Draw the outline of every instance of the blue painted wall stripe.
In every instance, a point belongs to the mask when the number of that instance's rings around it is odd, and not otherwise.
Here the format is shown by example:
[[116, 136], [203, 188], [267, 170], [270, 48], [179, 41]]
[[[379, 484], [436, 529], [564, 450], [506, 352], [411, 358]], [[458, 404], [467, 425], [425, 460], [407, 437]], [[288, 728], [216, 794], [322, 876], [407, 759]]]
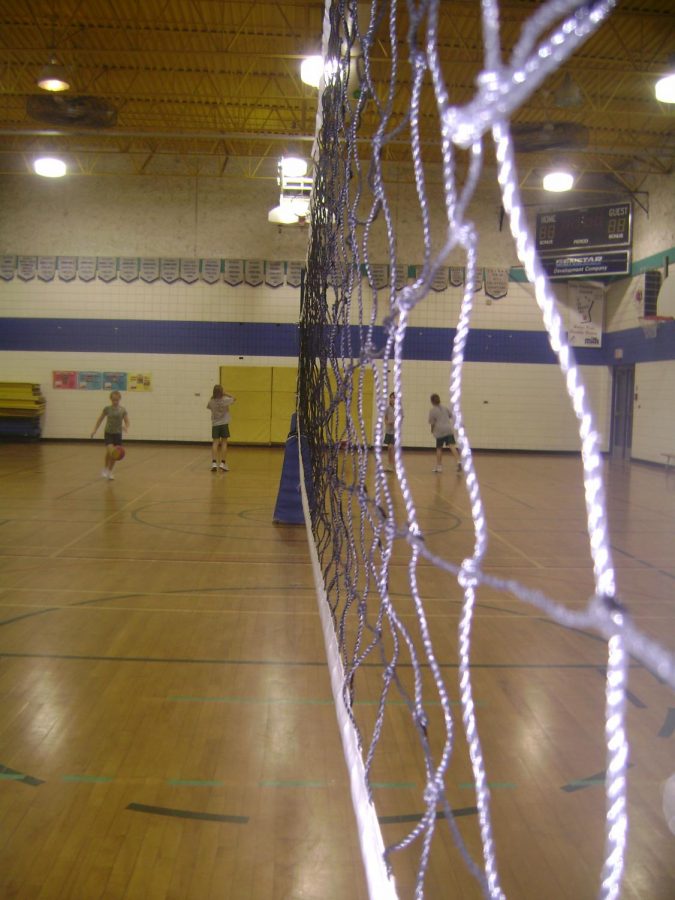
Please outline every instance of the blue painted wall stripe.
[[[299, 343], [298, 325], [292, 324], [106, 319], [12, 318], [0, 318], [0, 351], [25, 351], [105, 353], [150, 353], [180, 355], [199, 355], [297, 358]], [[466, 357], [469, 362], [552, 364], [556, 362], [544, 331], [475, 329], [469, 334]], [[623, 349], [622, 364], [675, 359], [675, 321], [660, 326], [656, 339], [645, 340], [640, 328], [605, 334], [601, 349], [576, 348], [575, 355], [580, 365], [616, 365], [615, 350]], [[404, 358], [409, 360], [450, 361], [455, 330], [451, 328], [411, 328], [407, 332], [404, 347]], [[358, 327], [352, 326], [350, 336], [352, 354], [358, 355], [360, 344]], [[374, 328], [373, 341], [378, 348], [384, 345], [383, 328]], [[334, 346], [341, 345], [337, 334]]]

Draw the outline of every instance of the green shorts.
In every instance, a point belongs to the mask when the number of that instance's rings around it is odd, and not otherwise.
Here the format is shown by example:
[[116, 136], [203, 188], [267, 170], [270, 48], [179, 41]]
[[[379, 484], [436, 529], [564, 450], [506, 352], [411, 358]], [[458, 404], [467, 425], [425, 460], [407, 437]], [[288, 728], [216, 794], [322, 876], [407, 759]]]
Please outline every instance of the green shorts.
[[225, 424], [220, 425], [212, 426], [212, 439], [214, 440], [222, 438], [223, 439], [228, 439], [230, 436], [229, 426]]

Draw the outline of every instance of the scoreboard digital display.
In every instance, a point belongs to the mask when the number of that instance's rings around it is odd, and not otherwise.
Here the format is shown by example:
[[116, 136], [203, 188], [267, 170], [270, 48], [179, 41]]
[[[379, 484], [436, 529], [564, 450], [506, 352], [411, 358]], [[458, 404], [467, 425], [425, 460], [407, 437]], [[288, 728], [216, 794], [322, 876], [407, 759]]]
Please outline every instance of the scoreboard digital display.
[[536, 223], [536, 248], [543, 257], [562, 252], [578, 252], [615, 249], [631, 247], [632, 241], [632, 203], [623, 202], [594, 207], [571, 209], [539, 214]]

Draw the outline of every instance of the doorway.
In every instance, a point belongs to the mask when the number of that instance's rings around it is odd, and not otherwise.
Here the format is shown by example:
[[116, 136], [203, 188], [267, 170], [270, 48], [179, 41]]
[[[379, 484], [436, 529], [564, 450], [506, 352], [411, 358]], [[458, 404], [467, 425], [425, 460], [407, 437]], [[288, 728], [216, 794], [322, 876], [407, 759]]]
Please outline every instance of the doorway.
[[612, 459], [630, 460], [631, 454], [635, 369], [634, 364], [614, 367], [613, 372], [612, 414], [611, 431], [611, 451], [610, 455]]

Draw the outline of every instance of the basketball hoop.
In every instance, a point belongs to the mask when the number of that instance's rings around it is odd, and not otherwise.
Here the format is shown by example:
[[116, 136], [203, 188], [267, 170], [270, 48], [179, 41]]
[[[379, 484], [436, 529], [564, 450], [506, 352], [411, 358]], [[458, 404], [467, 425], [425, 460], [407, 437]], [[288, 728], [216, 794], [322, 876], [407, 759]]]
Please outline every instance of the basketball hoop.
[[672, 321], [674, 317], [662, 316], [646, 316], [638, 318], [642, 328], [645, 339], [652, 339], [656, 338], [659, 326], [666, 322]]

